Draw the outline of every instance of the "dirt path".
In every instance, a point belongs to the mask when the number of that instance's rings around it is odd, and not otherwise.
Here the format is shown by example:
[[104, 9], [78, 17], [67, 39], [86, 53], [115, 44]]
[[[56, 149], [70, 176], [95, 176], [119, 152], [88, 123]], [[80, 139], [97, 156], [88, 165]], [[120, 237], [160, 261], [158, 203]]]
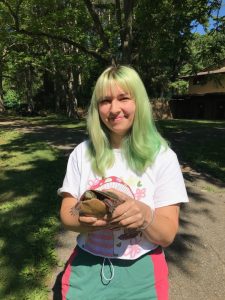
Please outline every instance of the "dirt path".
[[172, 247], [166, 250], [169, 262], [171, 289], [171, 300], [191, 299], [195, 300], [204, 300], [225, 299], [225, 287], [224, 283], [225, 273], [225, 260], [224, 256], [225, 242], [224, 236], [225, 222], [224, 212], [225, 204], [225, 189], [201, 179], [200, 174], [190, 180], [186, 179], [186, 184], [190, 200], [190, 203], [183, 208], [181, 212], [180, 225], [180, 231], [175, 242]]
[[[215, 180], [206, 174], [202, 174], [197, 172], [186, 165], [182, 168], [190, 200], [190, 204], [182, 206], [180, 218], [180, 229], [174, 244], [165, 251], [169, 265], [171, 291], [170, 296], [170, 300], [206, 300], [225, 299], [225, 286], [224, 282], [225, 276], [225, 239], [224, 235], [225, 225], [225, 184]], [[85, 138], [84, 130], [55, 128], [55, 126], [31, 126], [20, 121], [21, 122], [0, 122], [0, 125], [9, 128], [22, 130], [25, 134], [33, 132], [40, 140], [47, 142], [52, 146], [62, 151], [62, 154], [67, 156], [74, 146], [80, 142]], [[49, 282], [49, 299], [60, 299], [57, 292], [58, 285], [55, 283], [58, 276], [63, 269], [65, 263], [72, 251], [75, 245], [75, 234], [70, 232], [66, 232], [62, 230], [58, 235], [56, 249], [59, 262], [59, 266], [52, 272]], [[55, 284], [54, 293], [51, 291]]]

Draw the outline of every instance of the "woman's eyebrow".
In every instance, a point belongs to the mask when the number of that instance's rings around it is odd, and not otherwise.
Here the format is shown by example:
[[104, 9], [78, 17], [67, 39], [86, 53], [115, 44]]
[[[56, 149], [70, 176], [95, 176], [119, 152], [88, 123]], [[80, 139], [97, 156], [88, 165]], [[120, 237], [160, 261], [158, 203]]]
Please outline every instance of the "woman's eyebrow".
[[105, 96], [103, 98], [102, 96], [99, 100], [101, 101], [106, 100], [109, 100], [113, 98], [110, 96]]
[[117, 96], [122, 96], [127, 95], [129, 94], [125, 92], [120, 94]]
[[[100, 98], [99, 101], [100, 102], [106, 100], [112, 100], [113, 96], [106, 96], [108, 95], [105, 96]], [[122, 93], [116, 96], [119, 98], [126, 96], [127, 98], [127, 96], [130, 97], [129, 93]]]
[[128, 93], [122, 93], [118, 95], [118, 97], [122, 97], [126, 96], [130, 97], [130, 94]]

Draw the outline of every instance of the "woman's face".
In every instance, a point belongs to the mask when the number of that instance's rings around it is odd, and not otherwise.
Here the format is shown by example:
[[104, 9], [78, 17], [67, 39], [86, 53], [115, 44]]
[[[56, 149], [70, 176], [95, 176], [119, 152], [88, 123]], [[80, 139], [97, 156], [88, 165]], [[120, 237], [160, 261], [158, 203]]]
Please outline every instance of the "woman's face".
[[98, 105], [99, 112], [100, 118], [105, 125], [110, 131], [111, 137], [120, 139], [125, 136], [132, 126], [135, 114], [136, 105], [134, 99], [132, 99], [131, 95], [125, 92], [120, 86], [115, 83], [115, 85], [113, 85], [108, 89], [106, 94], [100, 101]]

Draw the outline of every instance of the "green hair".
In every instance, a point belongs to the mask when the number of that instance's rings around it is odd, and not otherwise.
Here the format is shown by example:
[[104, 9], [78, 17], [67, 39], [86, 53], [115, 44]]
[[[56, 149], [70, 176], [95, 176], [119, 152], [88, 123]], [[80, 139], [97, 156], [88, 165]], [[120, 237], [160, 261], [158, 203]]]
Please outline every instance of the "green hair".
[[141, 174], [153, 163], [157, 154], [162, 146], [167, 147], [167, 143], [158, 132], [155, 126], [152, 114], [152, 110], [146, 90], [142, 81], [137, 73], [133, 68], [126, 66], [108, 67], [100, 76], [97, 81], [94, 89], [88, 113], [87, 124], [90, 140], [88, 153], [91, 159], [92, 168], [95, 173], [101, 176], [104, 176], [105, 170], [111, 167], [114, 162], [114, 156], [113, 149], [110, 143], [109, 129], [104, 125], [100, 119], [98, 109], [98, 103], [106, 94], [106, 90], [116, 84], [118, 84], [125, 92], [130, 94], [135, 101], [136, 107], [134, 121], [131, 129], [124, 138], [121, 147], [122, 153], [127, 162], [128, 166], [135, 172]]

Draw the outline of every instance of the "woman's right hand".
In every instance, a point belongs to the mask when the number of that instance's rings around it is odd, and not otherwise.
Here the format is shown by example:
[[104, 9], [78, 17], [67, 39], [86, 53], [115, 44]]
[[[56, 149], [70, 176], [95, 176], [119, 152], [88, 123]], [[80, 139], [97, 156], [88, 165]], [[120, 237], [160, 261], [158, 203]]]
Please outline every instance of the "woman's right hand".
[[82, 233], [95, 231], [98, 230], [111, 228], [112, 226], [107, 219], [107, 217], [100, 219], [94, 218], [96, 217], [79, 216], [79, 213], [74, 213], [74, 208], [77, 204], [78, 200], [68, 193], [64, 193], [60, 213], [61, 222], [66, 229], [71, 230], [77, 232], [82, 232]]
[[105, 217], [101, 219], [95, 218], [97, 217], [85, 216], [79, 216], [78, 219], [81, 225], [85, 227], [88, 231], [93, 231], [97, 230], [106, 229], [110, 227], [112, 227], [107, 220], [107, 217]]

